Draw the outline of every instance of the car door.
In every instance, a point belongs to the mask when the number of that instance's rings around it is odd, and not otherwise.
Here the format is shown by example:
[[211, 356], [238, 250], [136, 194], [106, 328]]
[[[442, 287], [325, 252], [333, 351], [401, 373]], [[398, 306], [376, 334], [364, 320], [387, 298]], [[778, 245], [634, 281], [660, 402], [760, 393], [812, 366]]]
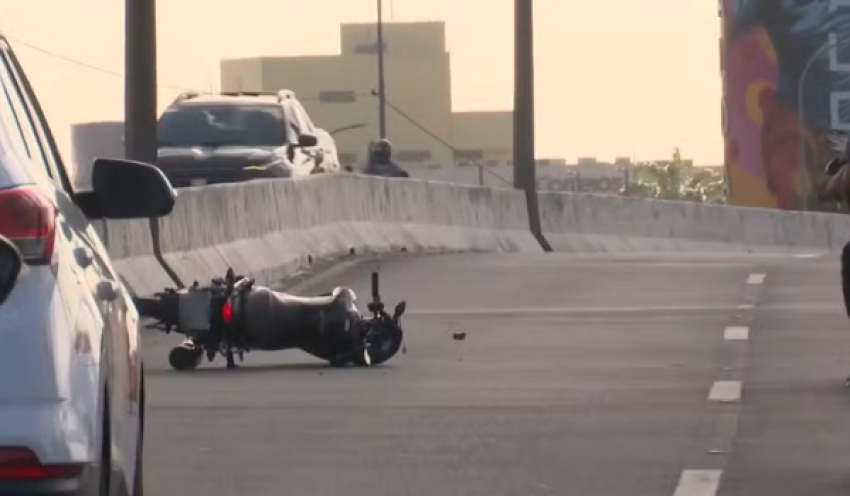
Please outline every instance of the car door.
[[138, 388], [140, 373], [138, 315], [131, 299], [120, 283], [120, 277], [112, 265], [105, 247], [93, 226], [72, 200], [70, 182], [54, 140], [37, 100], [17, 60], [4, 40], [0, 44], [0, 75], [16, 88], [22, 114], [32, 135], [29, 140], [33, 160], [43, 164], [54, 190], [61, 226], [59, 235], [70, 248], [72, 254], [68, 266], [72, 267], [76, 278], [87, 294], [91, 312], [90, 329], [75, 329], [85, 334], [74, 338], [75, 352], [89, 356], [93, 367], [98, 369], [98, 386], [102, 385], [109, 393], [111, 427], [114, 463], [130, 478], [134, 474], [139, 413], [139, 393]]

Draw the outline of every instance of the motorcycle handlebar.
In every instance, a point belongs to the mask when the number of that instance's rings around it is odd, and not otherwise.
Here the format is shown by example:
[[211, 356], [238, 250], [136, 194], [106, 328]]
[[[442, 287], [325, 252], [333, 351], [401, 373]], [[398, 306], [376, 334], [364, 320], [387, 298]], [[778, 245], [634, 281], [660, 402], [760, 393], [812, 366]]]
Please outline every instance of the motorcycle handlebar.
[[148, 318], [156, 318], [160, 312], [161, 302], [156, 298], [133, 298], [133, 301], [140, 316]]

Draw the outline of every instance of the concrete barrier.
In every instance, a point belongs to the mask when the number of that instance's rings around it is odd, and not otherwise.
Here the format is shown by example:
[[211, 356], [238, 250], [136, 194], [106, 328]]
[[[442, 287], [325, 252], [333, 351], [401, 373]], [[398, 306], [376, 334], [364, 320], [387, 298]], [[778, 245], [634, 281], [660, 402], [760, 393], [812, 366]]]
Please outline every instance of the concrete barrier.
[[578, 252], [736, 251], [783, 252], [798, 252], [802, 250], [839, 251], [850, 238], [850, 216], [838, 214], [796, 212], [672, 201], [632, 198], [622, 196], [564, 193], [541, 193], [539, 197], [542, 230], [555, 251]]
[[[164, 258], [184, 283], [208, 281], [210, 277], [223, 274], [229, 266], [238, 272], [254, 275], [261, 284], [273, 283], [309, 264], [310, 260], [334, 259], [351, 253], [379, 253], [405, 249], [412, 252], [481, 251], [497, 252], [542, 251], [529, 232], [525, 196], [518, 191], [442, 183], [375, 178], [355, 175], [338, 175], [296, 180], [240, 183], [181, 189], [174, 213], [159, 221]], [[136, 294], [149, 294], [171, 284], [167, 275], [155, 261], [147, 221], [109, 221], [106, 231], [107, 243], [117, 269]]]
[[[530, 232], [525, 197], [520, 191], [426, 181], [389, 179], [352, 175], [336, 175], [297, 180], [240, 183], [179, 190], [178, 204], [171, 215], [158, 221], [164, 258], [183, 283], [204, 282], [230, 268], [255, 276], [261, 284], [272, 284], [317, 261], [337, 259], [354, 252], [360, 254], [405, 250], [413, 252], [542, 252]], [[850, 217], [841, 214], [807, 213], [575, 193], [540, 193], [539, 202], [543, 232], [555, 251], [576, 252], [742, 251], [783, 252], [839, 251], [850, 238]], [[136, 294], [149, 294], [173, 283], [155, 258], [148, 221], [108, 221], [104, 236], [117, 269]]]

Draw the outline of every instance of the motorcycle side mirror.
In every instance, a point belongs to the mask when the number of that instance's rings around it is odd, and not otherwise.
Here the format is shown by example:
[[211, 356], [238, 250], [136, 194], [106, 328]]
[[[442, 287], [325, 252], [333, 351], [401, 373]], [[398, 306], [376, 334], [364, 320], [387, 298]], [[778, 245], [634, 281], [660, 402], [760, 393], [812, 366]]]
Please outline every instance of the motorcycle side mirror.
[[406, 303], [407, 302], [403, 301], [399, 303], [395, 307], [394, 311], [393, 318], [394, 321], [398, 321], [400, 318], [404, 313], [406, 309]]
[[837, 174], [846, 164], [842, 159], [838, 158], [834, 158], [828, 162], [825, 168], [825, 173], [827, 177], [831, 177]]
[[11, 241], [0, 235], [0, 304], [4, 303], [10, 295], [18, 280], [24, 265], [22, 257], [16, 246]]

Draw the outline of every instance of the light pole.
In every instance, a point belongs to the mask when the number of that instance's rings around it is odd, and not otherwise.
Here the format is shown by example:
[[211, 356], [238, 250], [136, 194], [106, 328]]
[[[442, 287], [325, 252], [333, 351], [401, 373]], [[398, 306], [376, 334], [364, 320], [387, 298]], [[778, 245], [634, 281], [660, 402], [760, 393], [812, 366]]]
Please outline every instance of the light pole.
[[378, 61], [378, 87], [379, 109], [379, 130], [380, 138], [387, 138], [386, 119], [386, 105], [385, 84], [384, 61], [383, 21], [383, 0], [377, 0], [377, 39]]
[[526, 189], [530, 186], [534, 187], [534, 48], [534, 8], [532, 0], [514, 0], [514, 141], [514, 187], [520, 189]]
[[799, 145], [799, 166], [804, 182], [803, 192], [801, 193], [803, 210], [808, 210], [808, 194], [810, 185], [807, 162], [805, 125], [804, 123], [805, 115], [804, 91], [805, 79], [816, 60], [828, 50], [837, 46], [834, 41], [828, 41], [810, 56], [803, 69], [798, 80], [798, 123]]
[[157, 159], [156, 128], [157, 124], [157, 84], [156, 41], [156, 0], [125, 0], [125, 80], [124, 84], [125, 110], [125, 158], [151, 163], [155, 163]]
[[543, 231], [540, 217], [536, 183], [534, 112], [534, 61], [533, 0], [514, 0], [515, 14], [515, 23], [514, 38], [515, 43], [514, 68], [513, 162], [514, 174], [514, 187], [524, 190], [527, 203], [530, 230], [545, 252], [551, 252], [552, 248], [546, 239]]

